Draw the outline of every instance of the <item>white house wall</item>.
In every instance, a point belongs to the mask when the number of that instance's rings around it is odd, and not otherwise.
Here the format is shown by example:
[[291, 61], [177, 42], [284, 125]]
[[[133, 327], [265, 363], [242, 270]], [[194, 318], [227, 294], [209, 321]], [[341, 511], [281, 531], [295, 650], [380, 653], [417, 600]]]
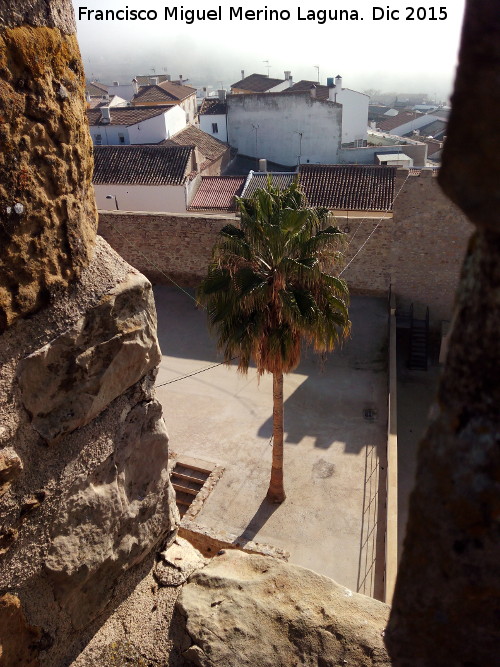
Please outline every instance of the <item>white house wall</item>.
[[[90, 126], [90, 132], [94, 145], [121, 145], [119, 144], [127, 145], [131, 143], [129, 135], [129, 128], [125, 125], [106, 125]], [[120, 141], [120, 135], [122, 135], [125, 141]], [[101, 139], [99, 143], [98, 139], [98, 135], [100, 135]]]
[[[340, 147], [342, 123], [342, 106], [329, 102], [323, 102], [313, 98], [307, 93], [276, 94], [272, 93], [231, 95], [227, 97], [228, 109], [227, 123], [229, 144], [238, 149], [239, 153], [250, 157], [263, 158], [288, 166], [296, 165], [300, 153], [302, 163], [336, 163]], [[302, 142], [299, 134], [302, 133]]]
[[[97, 207], [103, 210], [116, 210], [114, 196], [117, 198], [119, 210], [126, 211], [136, 211], [186, 213], [186, 193], [184, 185], [174, 186], [115, 185], [94, 185]], [[114, 199], [106, 199], [106, 195], [111, 195]]]
[[136, 94], [136, 90], [133, 84], [125, 84], [123, 85], [113, 86], [115, 85], [108, 86], [109, 95], [116, 95], [124, 99], [128, 102], [130, 102], [135, 94]]
[[[226, 114], [217, 114], [211, 115], [209, 114], [199, 115], [199, 121], [200, 129], [221, 141], [226, 142], [228, 141], [227, 131]], [[217, 122], [218, 132], [214, 133], [212, 130], [212, 124]]]
[[342, 126], [342, 143], [350, 143], [356, 141], [362, 141], [367, 139], [368, 119], [369, 96], [349, 89], [344, 88], [340, 92], [336, 93], [336, 101], [343, 105]]

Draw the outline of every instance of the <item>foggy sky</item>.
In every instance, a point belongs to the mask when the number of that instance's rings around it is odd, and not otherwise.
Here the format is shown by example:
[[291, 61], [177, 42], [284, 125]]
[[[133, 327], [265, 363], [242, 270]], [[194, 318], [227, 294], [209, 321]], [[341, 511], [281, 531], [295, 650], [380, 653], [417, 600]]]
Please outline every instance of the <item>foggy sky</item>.
[[[343, 75], [343, 86], [359, 90], [370, 88], [383, 91], [424, 92], [444, 100], [451, 91], [455, 72], [464, 6], [464, 0], [443, 0], [439, 3], [404, 0], [388, 3], [367, 0], [320, 0], [313, 5], [310, 0], [286, 2], [281, 0], [255, 3], [223, 0], [174, 3], [152, 0], [122, 2], [118, 0], [73, 0], [77, 22], [78, 35], [87, 77], [109, 83], [115, 79], [127, 84], [134, 75], [169, 72], [176, 79], [181, 73], [193, 85], [229, 86], [241, 78], [240, 71], [267, 73], [268, 60], [270, 77], [283, 78], [283, 70], [291, 70], [294, 80], [307, 79], [316, 80], [318, 64], [321, 83], [325, 83], [327, 76]], [[90, 9], [155, 9], [158, 13], [157, 21], [114, 21], [78, 20], [78, 7]], [[247, 9], [288, 9], [292, 15], [289, 21], [228, 21], [229, 6]], [[188, 25], [180, 20], [164, 19], [164, 6], [188, 9], [222, 9], [223, 20], [199, 22]], [[356, 9], [363, 21], [332, 21], [321, 25], [314, 21], [297, 21], [298, 6], [304, 17], [309, 9]], [[447, 13], [447, 20], [404, 21], [409, 6], [430, 8], [435, 6], [435, 17], [442, 6]], [[371, 9], [375, 6], [400, 10], [400, 21], [373, 20]]]

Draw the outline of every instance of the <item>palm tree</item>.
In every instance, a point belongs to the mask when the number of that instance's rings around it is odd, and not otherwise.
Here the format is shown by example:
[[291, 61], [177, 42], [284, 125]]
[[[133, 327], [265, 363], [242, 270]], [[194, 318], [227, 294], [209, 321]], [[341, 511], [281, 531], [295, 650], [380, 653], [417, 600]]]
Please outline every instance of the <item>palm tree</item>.
[[283, 191], [274, 188], [269, 181], [266, 189], [257, 190], [251, 198], [236, 198], [241, 217], [240, 228], [229, 224], [223, 228], [213, 249], [212, 260], [208, 273], [198, 290], [198, 299], [207, 309], [210, 330], [216, 332], [218, 348], [223, 350], [225, 363], [237, 358], [239, 371], [246, 373], [251, 361], [255, 362], [259, 376], [268, 371], [273, 374], [273, 446], [271, 478], [267, 497], [270, 501], [280, 503], [285, 499], [283, 480], [283, 375], [296, 368], [300, 360], [302, 339], [311, 343], [317, 352], [332, 351], [349, 332], [348, 305], [348, 288], [343, 280], [327, 272], [326, 268], [340, 259], [338, 248], [344, 237], [336, 227], [321, 228], [327, 217], [328, 210], [304, 207], [303, 196], [295, 183]]

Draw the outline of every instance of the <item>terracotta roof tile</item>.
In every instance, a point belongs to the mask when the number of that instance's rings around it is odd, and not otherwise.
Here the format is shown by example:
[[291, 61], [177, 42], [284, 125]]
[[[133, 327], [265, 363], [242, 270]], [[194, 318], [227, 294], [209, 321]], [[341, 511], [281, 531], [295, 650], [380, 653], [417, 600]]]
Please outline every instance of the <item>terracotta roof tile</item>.
[[222, 156], [229, 149], [228, 145], [213, 137], [207, 133], [192, 125], [188, 126], [176, 134], [168, 140], [161, 142], [165, 145], [196, 146], [202, 154], [204, 156], [212, 162]]
[[297, 178], [297, 174], [293, 172], [254, 172], [252, 176], [249, 180], [244, 190], [243, 195], [245, 197], [251, 197], [257, 189], [265, 189], [270, 178], [273, 186], [283, 190], [290, 186], [293, 181]]
[[94, 167], [93, 184], [157, 185], [179, 185], [184, 182], [190, 162], [192, 147], [180, 147], [141, 145], [130, 145], [126, 146], [94, 146]]
[[170, 102], [178, 102], [196, 93], [196, 89], [189, 86], [182, 85], [168, 81], [165, 81], [157, 85], [148, 85], [141, 88], [137, 94], [133, 98], [134, 102], [162, 102], [166, 104]]
[[218, 115], [227, 113], [227, 102], [219, 100], [218, 98], [205, 98], [202, 103], [200, 110], [200, 115]]
[[119, 125], [130, 126], [161, 114], [166, 113], [167, 109], [156, 106], [151, 107], [144, 106], [140, 107], [111, 107], [110, 111], [111, 119], [110, 123], [103, 122], [100, 109], [93, 109], [87, 110], [87, 115], [90, 125]]
[[310, 206], [325, 207], [330, 209], [345, 210], [388, 211], [392, 210], [394, 195], [395, 167], [356, 165], [301, 165], [300, 170], [299, 183]]
[[265, 92], [277, 85], [284, 82], [284, 79], [278, 79], [270, 78], [266, 75], [254, 73], [231, 85], [231, 89], [241, 89], [254, 92]]
[[244, 176], [208, 176], [203, 178], [197, 192], [190, 205], [189, 210], [226, 210], [231, 211], [235, 210], [235, 196], [240, 196], [246, 179]]
[[297, 82], [290, 87], [281, 92], [283, 93], [298, 92], [302, 91], [304, 92], [309, 91], [314, 86], [316, 89], [316, 99], [321, 100], [328, 100], [329, 96], [329, 90], [328, 86], [319, 84], [317, 82], [306, 80], [302, 80]]
[[422, 116], [422, 113], [403, 111], [394, 116], [384, 117], [384, 119], [377, 122], [377, 127], [382, 131], [388, 132], [391, 130]]
[[108, 94], [108, 89], [109, 87], [105, 85], [95, 81], [86, 83], [86, 93], [90, 94], [91, 97], [102, 97]]

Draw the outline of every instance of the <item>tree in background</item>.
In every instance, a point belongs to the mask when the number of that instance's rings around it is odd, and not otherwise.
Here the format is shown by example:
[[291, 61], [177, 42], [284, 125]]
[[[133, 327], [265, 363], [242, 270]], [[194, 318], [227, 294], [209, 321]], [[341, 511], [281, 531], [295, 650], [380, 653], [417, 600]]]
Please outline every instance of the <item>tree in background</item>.
[[328, 210], [305, 207], [302, 193], [295, 183], [281, 192], [268, 183], [268, 188], [257, 190], [251, 198], [237, 198], [237, 205], [241, 215], [240, 228], [230, 224], [223, 228], [214, 247], [211, 265], [198, 291], [198, 299], [207, 309], [210, 330], [216, 333], [218, 347], [223, 353], [226, 364], [237, 358], [239, 372], [247, 373], [251, 360], [255, 362], [259, 376], [268, 371], [273, 374], [273, 446], [271, 478], [267, 498], [278, 504], [285, 499], [283, 480], [283, 374], [294, 370], [300, 362], [302, 339], [311, 344], [315, 351], [325, 353], [336, 348], [351, 329], [348, 314], [348, 291], [346, 283], [332, 273], [341, 256], [339, 249], [344, 235], [335, 227], [320, 228], [327, 222]]

